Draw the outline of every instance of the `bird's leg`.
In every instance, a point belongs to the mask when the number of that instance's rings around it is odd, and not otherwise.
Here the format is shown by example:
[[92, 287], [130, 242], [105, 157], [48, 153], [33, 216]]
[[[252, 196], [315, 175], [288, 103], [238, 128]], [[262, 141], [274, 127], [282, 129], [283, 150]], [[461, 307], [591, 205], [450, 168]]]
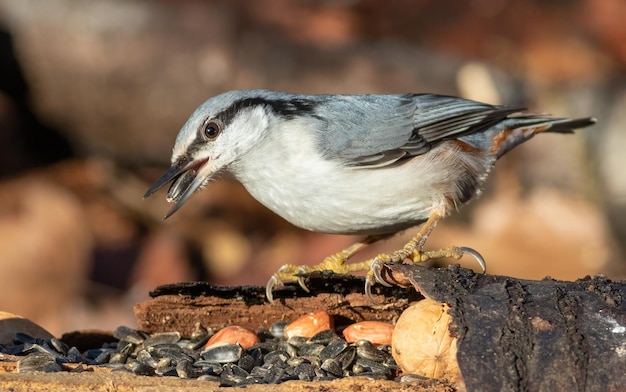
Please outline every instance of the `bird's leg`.
[[362, 263], [352, 264], [346, 264], [348, 259], [365, 247], [385, 237], [377, 236], [368, 236], [363, 241], [356, 243], [345, 249], [324, 259], [320, 264], [311, 266], [307, 265], [303, 265], [285, 264], [271, 277], [266, 286], [266, 296], [269, 302], [273, 303], [273, 295], [272, 293], [274, 289], [280, 287], [286, 282], [290, 282], [297, 281], [305, 291], [309, 291], [300, 275], [316, 271], [331, 271], [342, 274], [363, 270], [367, 270], [368, 266], [364, 267]]
[[442, 219], [442, 215], [437, 212], [433, 212], [426, 222], [422, 224], [419, 232], [408, 242], [404, 245], [402, 249], [396, 251], [390, 254], [380, 254], [365, 262], [369, 264], [365, 287], [366, 294], [371, 298], [371, 287], [377, 282], [386, 286], [391, 286], [384, 281], [380, 273], [385, 263], [399, 263], [410, 257], [415, 263], [425, 261], [429, 259], [424, 260], [418, 259], [422, 254], [422, 249], [426, 240], [438, 222]]
[[367, 271], [365, 287], [365, 292], [369, 299], [374, 302], [371, 292], [372, 286], [377, 282], [386, 286], [391, 286], [381, 276], [382, 267], [386, 263], [400, 263], [406, 259], [411, 259], [415, 264], [438, 258], [452, 258], [458, 260], [466, 253], [472, 255], [480, 264], [485, 273], [486, 265], [482, 256], [476, 251], [470, 248], [453, 246], [439, 250], [427, 251], [422, 250], [426, 240], [443, 215], [435, 211], [422, 226], [416, 236], [411, 239], [403, 248], [390, 254], [380, 254], [372, 259], [355, 263], [346, 263], [350, 258], [364, 247], [386, 237], [382, 236], [370, 236], [359, 242], [339, 252], [324, 259], [322, 263], [313, 266], [288, 264], [284, 265], [271, 277], [266, 286], [266, 297], [273, 304], [273, 297], [272, 293], [275, 288], [280, 287], [286, 282], [297, 281], [304, 290], [308, 292], [301, 275], [316, 271], [331, 271], [342, 274], [360, 271]]
[[392, 286], [386, 282], [381, 275], [382, 268], [385, 263], [399, 263], [408, 258], [415, 263], [421, 263], [432, 259], [447, 258], [458, 260], [466, 253], [471, 255], [479, 262], [484, 274], [486, 271], [486, 264], [483, 257], [476, 251], [470, 248], [453, 246], [437, 250], [429, 251], [422, 251], [423, 247], [428, 237], [436, 225], [444, 216], [438, 212], [434, 212], [422, 226], [419, 232], [401, 249], [390, 254], [381, 254], [372, 259], [365, 262], [369, 264], [368, 271], [366, 277], [365, 292], [370, 301], [375, 302], [372, 296], [371, 291], [372, 286], [377, 282], [388, 287]]

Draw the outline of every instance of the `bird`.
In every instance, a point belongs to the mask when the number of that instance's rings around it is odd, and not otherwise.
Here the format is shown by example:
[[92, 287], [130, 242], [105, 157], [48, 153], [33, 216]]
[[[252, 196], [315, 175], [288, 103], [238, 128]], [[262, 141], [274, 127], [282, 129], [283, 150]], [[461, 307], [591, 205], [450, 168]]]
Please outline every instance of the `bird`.
[[[234, 177], [259, 202], [295, 226], [315, 232], [363, 236], [362, 240], [326, 258], [317, 266], [286, 264], [270, 277], [266, 286], [266, 298], [273, 303], [273, 291], [288, 282], [297, 282], [308, 291], [302, 277], [305, 273], [328, 270], [343, 274], [366, 270], [365, 293], [373, 302], [372, 287], [377, 283], [389, 285], [380, 274], [384, 263], [419, 262], [440, 258], [460, 259], [464, 254], [472, 255], [486, 272], [486, 263], [481, 254], [472, 248], [453, 246], [436, 250], [424, 250], [425, 241], [439, 221], [480, 195], [488, 175], [497, 160], [516, 146], [543, 132], [567, 134], [596, 123], [595, 117], [561, 118], [528, 111], [522, 107], [495, 105], [452, 96], [428, 93], [380, 94], [328, 94], [308, 95], [257, 89], [228, 91], [208, 99], [193, 112], [176, 137], [169, 167], [144, 194], [145, 199], [170, 182], [166, 198], [173, 205], [164, 220], [181, 208], [191, 196], [214, 179], [225, 176]], [[347, 262], [369, 244], [420, 225], [416, 235], [399, 250], [359, 262]]]

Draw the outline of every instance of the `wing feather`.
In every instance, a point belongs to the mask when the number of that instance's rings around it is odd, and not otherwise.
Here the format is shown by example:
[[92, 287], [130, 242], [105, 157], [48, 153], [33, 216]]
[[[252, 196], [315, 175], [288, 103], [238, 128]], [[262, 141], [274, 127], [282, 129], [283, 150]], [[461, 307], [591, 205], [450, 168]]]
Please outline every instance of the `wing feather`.
[[[490, 105], [460, 98], [431, 94], [336, 96], [320, 106], [334, 113], [342, 113], [341, 121], [327, 122], [320, 138], [320, 147], [328, 158], [340, 160], [351, 166], [366, 168], [382, 167], [428, 152], [432, 146], [442, 141], [481, 132], [501, 122], [513, 113], [519, 112], [524, 109]], [[319, 119], [329, 118], [326, 113], [319, 113]]]

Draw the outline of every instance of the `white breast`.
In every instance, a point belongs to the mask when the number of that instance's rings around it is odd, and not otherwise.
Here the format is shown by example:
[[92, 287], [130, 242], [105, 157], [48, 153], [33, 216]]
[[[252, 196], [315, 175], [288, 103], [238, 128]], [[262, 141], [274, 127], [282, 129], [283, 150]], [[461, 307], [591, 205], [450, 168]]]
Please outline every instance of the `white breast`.
[[452, 142], [441, 143], [427, 154], [412, 159], [398, 165], [373, 169], [349, 167], [339, 162], [325, 160], [315, 149], [315, 141], [310, 133], [305, 131], [302, 124], [292, 120], [285, 129], [276, 129], [237, 162], [231, 169], [232, 173], [258, 201], [294, 225], [314, 231], [341, 234], [364, 234], [369, 235], [393, 233], [416, 225], [426, 220], [434, 210], [445, 215], [456, 204], [454, 179], [461, 175], [467, 175], [468, 166], [475, 172], [486, 174], [491, 164], [487, 158], [480, 155], [458, 154]]

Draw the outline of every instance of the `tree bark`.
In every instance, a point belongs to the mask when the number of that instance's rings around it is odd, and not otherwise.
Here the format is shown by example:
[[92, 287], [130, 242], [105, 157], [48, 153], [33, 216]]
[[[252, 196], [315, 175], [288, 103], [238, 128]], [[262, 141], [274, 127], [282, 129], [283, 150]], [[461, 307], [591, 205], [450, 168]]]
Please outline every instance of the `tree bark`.
[[403, 286], [411, 285], [425, 296], [450, 305], [452, 320], [449, 331], [458, 338], [458, 363], [468, 391], [626, 391], [626, 282], [613, 282], [602, 276], [586, 277], [573, 282], [558, 281], [547, 278], [540, 281], [523, 280], [502, 276], [476, 274], [469, 270], [453, 265], [445, 269], [427, 268], [416, 265], [393, 265], [385, 267], [389, 280]]

